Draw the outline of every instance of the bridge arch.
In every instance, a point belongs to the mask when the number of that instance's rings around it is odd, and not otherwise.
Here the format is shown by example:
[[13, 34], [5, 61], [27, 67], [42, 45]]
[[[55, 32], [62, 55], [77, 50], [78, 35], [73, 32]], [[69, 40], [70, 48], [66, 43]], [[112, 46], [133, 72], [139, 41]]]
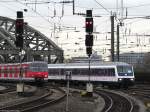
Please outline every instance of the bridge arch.
[[[59, 63], [63, 62], [64, 57], [63, 54], [63, 50], [59, 47], [51, 40], [39, 31], [30, 26], [26, 23], [24, 25], [24, 36], [23, 34], [24, 40], [24, 45], [23, 50], [25, 54], [21, 57], [22, 61], [26, 61], [41, 60], [41, 61], [47, 58], [48, 63]], [[15, 45], [15, 20], [14, 20], [10, 18], [0, 16], [0, 56], [2, 57], [3, 61], [0, 60], [0, 63], [13, 63], [19, 62], [19, 50]]]

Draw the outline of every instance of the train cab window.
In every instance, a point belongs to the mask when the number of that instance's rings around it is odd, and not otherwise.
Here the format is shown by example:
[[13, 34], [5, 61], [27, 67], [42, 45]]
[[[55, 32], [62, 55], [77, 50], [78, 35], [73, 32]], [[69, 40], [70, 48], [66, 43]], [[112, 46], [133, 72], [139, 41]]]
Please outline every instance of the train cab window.
[[132, 76], [133, 74], [132, 67], [130, 66], [118, 66], [117, 69], [119, 76]]
[[132, 73], [132, 67], [128, 66], [118, 66], [117, 69], [119, 73]]
[[37, 71], [42, 71], [40, 72], [44, 71], [47, 71], [48, 68], [46, 63], [31, 63], [29, 67], [29, 70], [36, 72]]

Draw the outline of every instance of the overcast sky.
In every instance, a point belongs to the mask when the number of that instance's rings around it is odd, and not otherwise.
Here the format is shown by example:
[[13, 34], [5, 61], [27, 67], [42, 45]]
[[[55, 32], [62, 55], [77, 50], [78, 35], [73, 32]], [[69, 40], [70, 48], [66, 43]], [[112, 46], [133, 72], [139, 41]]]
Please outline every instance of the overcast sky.
[[[72, 14], [72, 4], [59, 4], [63, 0], [37, 0], [39, 4], [42, 1], [42, 4], [35, 5], [30, 3], [35, 3], [36, 0], [0, 0], [0, 16], [4, 16], [16, 19], [16, 11], [26, 9], [29, 11], [24, 12], [25, 21], [29, 23], [33, 27], [40, 31], [52, 40], [57, 44], [65, 50], [65, 56], [71, 57], [72, 56], [86, 56], [84, 40], [85, 40], [85, 28], [84, 30], [85, 22], [85, 17]], [[117, 14], [117, 18], [120, 19], [121, 17], [121, 1], [123, 1], [124, 17], [126, 17], [126, 11], [127, 13], [127, 18], [134, 17], [141, 17], [150, 16], [150, 0], [75, 0], [75, 13], [85, 13], [87, 9], [93, 9], [93, 16], [102, 16], [100, 17], [94, 17], [94, 31], [101, 33], [99, 34], [94, 34], [95, 37], [93, 49], [100, 55], [108, 56], [110, 53], [110, 34], [107, 32], [110, 32], [110, 13], [112, 12]], [[121, 52], [130, 52], [136, 49], [136, 51], [140, 52], [145, 49], [148, 51], [148, 48], [135, 48], [129, 43], [134, 43], [135, 45], [140, 44], [141, 46], [144, 44], [149, 45], [149, 38], [144, 37], [144, 40], [137, 36], [134, 38], [130, 36], [123, 36], [130, 34], [148, 34], [150, 31], [150, 19], [125, 19], [124, 22], [124, 27], [121, 28], [121, 44], [125, 45], [127, 46], [122, 46]], [[54, 25], [56, 29], [54, 33]], [[115, 25], [118, 24], [116, 20]], [[43, 3], [47, 1], [49, 3]], [[62, 12], [65, 14], [62, 16]], [[132, 47], [130, 49], [127, 47]]]

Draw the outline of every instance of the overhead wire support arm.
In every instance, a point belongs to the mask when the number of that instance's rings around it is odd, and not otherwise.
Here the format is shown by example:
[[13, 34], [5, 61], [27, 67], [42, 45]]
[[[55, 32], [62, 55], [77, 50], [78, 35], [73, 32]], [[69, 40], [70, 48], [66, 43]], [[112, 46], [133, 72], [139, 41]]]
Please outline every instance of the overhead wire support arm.
[[75, 1], [73, 0], [71, 1], [62, 1], [58, 3], [62, 3], [65, 4], [72, 3], [73, 9], [73, 15], [75, 15]]
[[123, 20], [128, 19], [150, 19], [150, 16], [142, 16], [144, 17], [140, 16], [142, 17], [134, 17], [122, 18]]
[[62, 2], [58, 2], [61, 3], [72, 3], [74, 1], [60, 1]]
[[76, 13], [75, 10], [75, 0], [71, 0], [73, 1], [64, 1], [58, 2], [64, 4], [72, 3], [72, 9], [73, 7], [72, 11], [73, 9], [73, 15], [79, 15], [86, 16], [86, 14], [84, 13]]

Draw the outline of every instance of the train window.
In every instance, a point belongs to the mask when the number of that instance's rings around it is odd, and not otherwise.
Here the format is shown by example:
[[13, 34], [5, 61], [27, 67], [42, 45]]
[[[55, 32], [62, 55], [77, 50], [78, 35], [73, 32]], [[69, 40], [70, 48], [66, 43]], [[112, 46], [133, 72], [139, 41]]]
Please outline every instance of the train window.
[[31, 62], [30, 67], [44, 67], [42, 68], [47, 67], [47, 64], [45, 63], [32, 63]]
[[14, 68], [12, 69], [14, 74], [15, 73], [17, 72], [17, 66], [16, 65], [12, 67]]
[[41, 71], [42, 72], [43, 71], [47, 71], [47, 68], [43, 67], [30, 67], [29, 70], [35, 72], [39, 71], [37, 72]]
[[49, 69], [49, 74], [52, 75], [58, 75], [59, 74], [59, 70], [57, 69]]
[[79, 69], [73, 69], [72, 72], [73, 75], [80, 75], [80, 71], [82, 70]]
[[130, 66], [119, 66], [117, 67], [118, 75], [121, 76], [132, 76], [133, 74], [132, 67]]
[[115, 70], [113, 69], [108, 69], [108, 72], [109, 76], [115, 76]]
[[58, 75], [64, 75], [64, 69], [60, 69], [60, 74]]
[[118, 66], [117, 69], [119, 73], [132, 73], [132, 67], [128, 66]]
[[7, 71], [7, 66], [5, 66], [4, 69], [4, 74], [8, 74], [7, 73], [8, 69]]
[[112, 67], [112, 70], [111, 68], [109, 69], [92, 69], [92, 75], [101, 76], [114, 76], [115, 75], [115, 71]]
[[80, 69], [80, 75], [88, 75], [89, 73], [89, 69]]
[[106, 69], [93, 69], [92, 72], [94, 75], [99, 76], [104, 76], [106, 71], [104, 70]]
[[35, 63], [30, 63], [29, 68], [30, 71], [37, 72], [42, 71], [40, 72], [44, 71], [47, 71], [48, 67], [47, 68], [47, 63], [37, 62], [33, 62]]
[[3, 72], [3, 65], [1, 68], [1, 75]]

